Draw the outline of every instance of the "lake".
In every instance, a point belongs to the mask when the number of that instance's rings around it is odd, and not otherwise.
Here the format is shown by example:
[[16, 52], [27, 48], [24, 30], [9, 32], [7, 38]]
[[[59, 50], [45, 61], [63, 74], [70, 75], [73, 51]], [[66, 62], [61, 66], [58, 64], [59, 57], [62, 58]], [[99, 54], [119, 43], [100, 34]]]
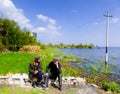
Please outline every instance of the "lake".
[[[103, 47], [99, 48], [87, 49], [81, 48], [83, 49], [77, 48], [66, 48], [60, 49], [66, 53], [68, 53], [74, 55], [79, 58], [82, 59], [87, 59], [87, 63], [89, 63], [89, 61], [100, 62], [101, 61], [105, 61], [105, 47]], [[109, 59], [108, 63], [111, 63], [116, 65], [117, 66], [113, 69], [114, 71], [115, 72], [120, 73], [120, 47], [110, 47], [108, 50], [109, 55]]]

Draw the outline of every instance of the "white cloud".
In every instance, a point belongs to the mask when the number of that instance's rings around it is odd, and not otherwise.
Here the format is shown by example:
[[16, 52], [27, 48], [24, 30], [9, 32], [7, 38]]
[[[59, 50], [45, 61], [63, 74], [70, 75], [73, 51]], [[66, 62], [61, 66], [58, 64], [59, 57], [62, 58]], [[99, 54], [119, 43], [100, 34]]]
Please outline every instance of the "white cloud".
[[120, 23], [120, 18], [112, 18], [110, 22], [113, 23]]
[[42, 20], [43, 22], [47, 22], [47, 21], [49, 18], [48, 17], [41, 14], [37, 15], [36, 15], [38, 19]]
[[39, 27], [34, 31], [42, 32], [46, 32], [46, 28], [44, 27]]
[[41, 33], [45, 32], [43, 33], [47, 34], [45, 33], [55, 35], [60, 35], [62, 34], [58, 31], [62, 28], [61, 26], [57, 26], [56, 24], [56, 20], [53, 19], [49, 17], [42, 14], [37, 14], [39, 15], [36, 15], [38, 19], [44, 23], [45, 23], [47, 24], [43, 27], [38, 27], [33, 31], [36, 32], [43, 32]]
[[30, 25], [30, 20], [27, 18], [25, 16], [22, 9], [20, 9], [16, 8], [16, 7], [12, 2], [11, 0], [0, 0], [0, 17], [5, 18], [6, 18], [16, 21], [23, 29], [25, 27], [31, 29], [32, 27], [31, 23]]
[[54, 26], [56, 25], [48, 24], [47, 27], [50, 31], [57, 31], [58, 27]]
[[49, 23], [55, 25], [56, 24], [56, 20], [54, 20], [50, 18], [49, 21]]
[[48, 24], [47, 28], [49, 32], [50, 30], [51, 34], [57, 35], [61, 35], [62, 34], [58, 31], [60, 28], [54, 25]]
[[101, 25], [106, 23], [106, 21], [102, 21], [98, 22], [93, 22], [93, 25]]
[[[109, 18], [109, 23], [112, 24], [116, 24], [120, 23], [120, 18], [115, 17], [117, 18], [112, 17], [114, 18]], [[105, 21], [97, 22], [92, 23], [95, 25], [105, 24], [106, 23], [106, 19]]]
[[53, 19], [49, 17], [42, 14], [38, 14], [40, 15], [36, 15], [38, 19], [44, 22], [46, 22], [50, 24], [54, 24], [55, 25], [56, 24], [56, 20]]
[[51, 35], [55, 36], [54, 35], [60, 36], [61, 34], [58, 30], [57, 32], [58, 28], [57, 27], [50, 25], [49, 25], [45, 27], [38, 27], [32, 31], [35, 32], [39, 34], [46, 34], [46, 37], [49, 35], [53, 36]]

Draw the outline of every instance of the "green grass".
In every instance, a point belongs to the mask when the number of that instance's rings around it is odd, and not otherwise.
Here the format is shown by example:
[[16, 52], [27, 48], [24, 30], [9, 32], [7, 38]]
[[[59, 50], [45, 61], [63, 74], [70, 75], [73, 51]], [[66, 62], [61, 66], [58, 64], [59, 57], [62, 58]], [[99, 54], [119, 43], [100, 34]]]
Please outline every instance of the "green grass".
[[49, 62], [54, 58], [60, 54], [62, 53], [56, 51], [56, 50], [51, 49], [47, 49], [45, 50], [41, 50], [40, 52], [36, 53], [29, 53], [17, 52], [1, 53], [0, 56], [0, 74], [4, 75], [8, 73], [28, 73], [28, 67], [30, 63], [30, 62], [34, 61], [34, 57], [37, 55], [41, 56], [41, 60], [43, 69], [43, 72], [45, 72], [45, 69]]
[[62, 92], [57, 89], [51, 88], [53, 89], [44, 90], [37, 88], [39, 89], [34, 89], [33, 87], [32, 89], [26, 88], [22, 88], [18, 87], [14, 88], [4, 87], [2, 88], [0, 88], [0, 94], [75, 94], [75, 92], [76, 92], [74, 88], [67, 89], [62, 91]]
[[33, 61], [35, 56], [37, 55], [41, 56], [42, 68], [44, 69], [41, 71], [45, 72], [46, 68], [46, 67], [49, 63], [50, 62], [54, 59], [53, 58], [61, 56], [61, 58], [59, 59], [61, 63], [62, 67], [63, 72], [62, 70], [63, 77], [64, 76], [79, 76], [80, 71], [79, 70], [78, 68], [73, 67], [69, 65], [69, 61], [77, 61], [77, 58], [73, 57], [75, 56], [69, 55], [63, 55], [63, 53], [54, 49], [50, 49], [52, 48], [48, 49], [42, 50], [40, 52], [34, 53], [29, 53], [17, 52], [1, 53], [0, 56], [0, 75], [5, 75], [9, 73], [28, 73], [28, 69], [30, 62], [32, 62]]
[[26, 72], [27, 74], [28, 70], [28, 65], [30, 62], [31, 61], [34, 59], [35, 54], [27, 53], [13, 52], [9, 52], [11, 53], [1, 53], [0, 56], [0, 62], [1, 60], [0, 65], [0, 71], [1, 69], [0, 74], [6, 74], [10, 72], [11, 73], [21, 73]]
[[39, 94], [41, 92], [41, 94], [46, 94], [44, 91], [39, 91], [34, 89], [28, 90], [23, 89], [25, 88], [14, 88], [4, 87], [0, 89], [0, 94]]

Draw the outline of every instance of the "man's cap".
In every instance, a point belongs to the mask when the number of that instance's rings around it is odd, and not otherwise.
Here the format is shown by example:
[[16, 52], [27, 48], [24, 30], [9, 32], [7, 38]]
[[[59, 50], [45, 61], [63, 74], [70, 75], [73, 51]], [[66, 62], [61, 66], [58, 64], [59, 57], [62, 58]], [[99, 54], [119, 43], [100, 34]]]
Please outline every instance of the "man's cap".
[[39, 60], [40, 58], [40, 56], [36, 56], [35, 59], [35, 60]]
[[59, 60], [56, 58], [53, 59], [54, 63], [55, 62]]

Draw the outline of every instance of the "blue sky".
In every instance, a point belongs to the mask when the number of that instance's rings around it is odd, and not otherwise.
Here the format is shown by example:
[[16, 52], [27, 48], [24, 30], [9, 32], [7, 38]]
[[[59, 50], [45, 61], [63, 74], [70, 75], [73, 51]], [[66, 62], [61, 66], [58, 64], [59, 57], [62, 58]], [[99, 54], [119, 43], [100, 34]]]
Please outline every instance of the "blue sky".
[[101, 46], [105, 46], [105, 29], [106, 31], [105, 22], [106, 18], [104, 16], [107, 10], [113, 16], [110, 20], [109, 37], [109, 46], [119, 46], [120, 48], [120, 36], [119, 38], [120, 32], [120, 0], [0, 0], [0, 17], [12, 19], [16, 21], [21, 27], [22, 28], [26, 27], [32, 31], [37, 33], [37, 39], [42, 42], [45, 43], [64, 43], [68, 44], [70, 43], [74, 43], [76, 44], [81, 43], [85, 44], [92, 43], [95, 45]]

